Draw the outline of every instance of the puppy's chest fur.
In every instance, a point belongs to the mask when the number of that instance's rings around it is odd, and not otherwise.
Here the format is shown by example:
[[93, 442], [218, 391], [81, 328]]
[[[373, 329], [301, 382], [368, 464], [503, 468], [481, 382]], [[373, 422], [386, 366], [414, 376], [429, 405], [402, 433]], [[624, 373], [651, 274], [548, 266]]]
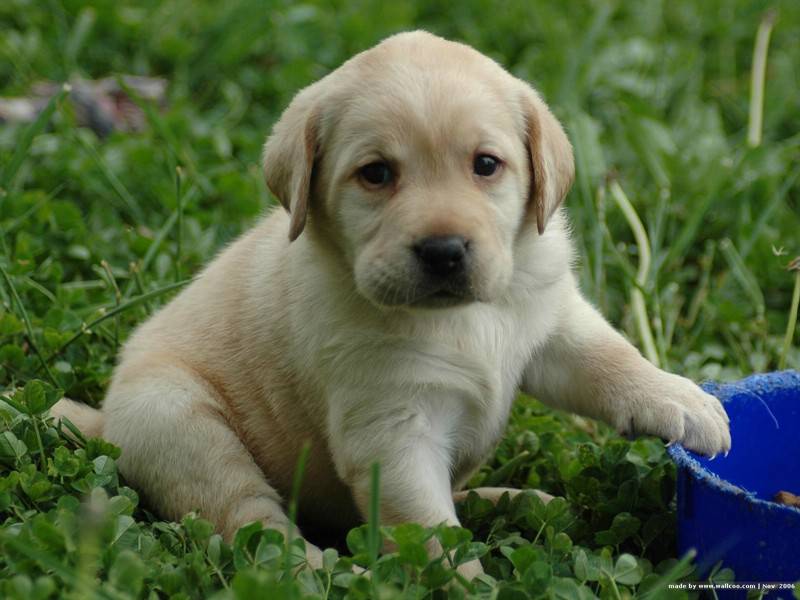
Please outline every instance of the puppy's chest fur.
[[[417, 325], [414, 337], [424, 340], [426, 328], [432, 346], [441, 345], [442, 372], [454, 378], [448, 381], [443, 378], [440, 394], [435, 390], [426, 398], [429, 404], [420, 408], [428, 415], [432, 428], [452, 446], [452, 478], [454, 487], [460, 487], [474, 470], [483, 462], [501, 437], [525, 366], [529, 361], [537, 339], [544, 340], [547, 334], [548, 323], [529, 306], [518, 303], [500, 307], [487, 305], [468, 307], [462, 315], [457, 314], [437, 327], [427, 328], [424, 322]], [[430, 362], [429, 357], [422, 355], [421, 361]], [[424, 382], [424, 368], [419, 382]]]
[[[316, 381], [320, 395], [326, 398], [325, 422], [318, 422], [334, 449], [343, 438], [356, 447], [355, 437], [367, 435], [404, 436], [410, 444], [422, 438], [439, 447], [448, 459], [453, 487], [460, 486], [488, 455], [502, 434], [523, 371], [537, 345], [543, 344], [552, 329], [556, 289], [547, 287], [534, 294], [521, 294], [498, 304], [475, 304], [447, 311], [380, 314], [367, 309], [354, 313], [350, 304], [337, 305], [337, 299], [327, 292], [327, 302], [311, 316], [295, 315], [292, 321], [304, 324], [295, 337], [297, 357], [295, 364], [305, 364], [309, 371], [303, 376]], [[325, 282], [320, 280], [317, 291], [305, 290], [306, 298], [313, 299], [316, 292], [322, 294]], [[340, 476], [347, 467], [337, 464]], [[369, 460], [369, 456], [357, 457], [353, 460]]]

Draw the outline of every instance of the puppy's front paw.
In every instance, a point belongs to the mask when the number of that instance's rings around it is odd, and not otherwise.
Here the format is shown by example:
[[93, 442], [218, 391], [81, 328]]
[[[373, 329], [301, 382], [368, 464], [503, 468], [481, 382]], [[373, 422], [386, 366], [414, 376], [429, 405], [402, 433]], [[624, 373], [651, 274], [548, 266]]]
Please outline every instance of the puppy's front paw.
[[616, 419], [618, 428], [623, 434], [650, 434], [658, 436], [670, 442], [678, 442], [688, 449], [698, 453], [712, 457], [719, 453], [727, 453], [731, 446], [728, 416], [718, 399], [706, 393], [690, 380], [673, 374], [659, 371], [659, 376], [644, 389], [639, 389], [640, 398], [628, 405], [627, 421]]

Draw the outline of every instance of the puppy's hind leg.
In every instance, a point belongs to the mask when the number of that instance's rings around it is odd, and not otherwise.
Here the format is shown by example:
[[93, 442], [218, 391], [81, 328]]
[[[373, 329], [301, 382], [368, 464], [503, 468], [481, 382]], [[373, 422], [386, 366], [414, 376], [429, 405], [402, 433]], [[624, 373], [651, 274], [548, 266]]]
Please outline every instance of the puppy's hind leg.
[[[195, 510], [204, 518], [212, 522], [225, 539], [230, 541], [239, 527], [253, 521], [261, 521], [265, 526], [286, 532], [289, 522], [279, 495], [268, 483], [263, 474], [224, 417], [211, 385], [193, 372], [178, 366], [166, 364], [155, 365], [150, 361], [146, 364], [122, 364], [102, 408], [106, 418], [104, 436], [123, 449], [119, 461], [120, 471], [134, 487], [142, 492], [151, 506], [163, 517], [178, 521], [185, 513]], [[321, 551], [307, 542], [309, 563], [314, 567], [321, 565]]]
[[66, 398], [62, 398], [51, 408], [50, 413], [56, 420], [66, 417], [71, 422], [87, 437], [101, 437], [103, 432], [104, 420], [102, 412], [85, 404], [79, 403]]

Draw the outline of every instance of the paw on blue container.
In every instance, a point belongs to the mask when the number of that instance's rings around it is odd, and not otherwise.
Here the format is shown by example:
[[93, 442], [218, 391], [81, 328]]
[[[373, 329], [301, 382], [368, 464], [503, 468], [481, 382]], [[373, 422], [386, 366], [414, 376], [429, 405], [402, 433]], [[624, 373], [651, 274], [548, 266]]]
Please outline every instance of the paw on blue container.
[[[736, 582], [795, 582], [800, 580], [800, 508], [774, 502], [777, 493], [786, 492], [800, 496], [800, 372], [786, 371], [754, 376], [729, 384], [705, 384], [703, 388], [721, 400], [730, 418], [732, 445], [729, 455], [711, 459], [694, 454], [676, 443], [668, 451], [678, 467], [678, 544], [681, 555], [693, 548], [697, 551], [696, 563], [700, 574], [705, 576], [718, 561], [734, 570]], [[793, 598], [792, 589], [771, 591], [770, 598]], [[745, 591], [740, 591], [734, 596], [745, 598]]]

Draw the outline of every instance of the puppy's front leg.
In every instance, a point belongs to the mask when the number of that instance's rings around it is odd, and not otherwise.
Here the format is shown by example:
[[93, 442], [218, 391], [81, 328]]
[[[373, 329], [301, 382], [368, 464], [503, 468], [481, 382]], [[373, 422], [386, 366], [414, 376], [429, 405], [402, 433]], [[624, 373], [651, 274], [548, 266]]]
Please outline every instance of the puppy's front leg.
[[[340, 412], [334, 411], [332, 426], [336, 433], [332, 435], [332, 448], [337, 469], [341, 478], [350, 486], [355, 501], [363, 516], [367, 517], [370, 498], [371, 468], [375, 462], [380, 466], [380, 523], [391, 525], [413, 522], [429, 527], [441, 524], [459, 525], [452, 497], [450, 467], [452, 459], [446, 432], [434, 415], [427, 413], [425, 400], [416, 399], [411, 406], [403, 407], [387, 403], [376, 406], [374, 402]], [[483, 572], [479, 561], [475, 560], [458, 566], [459, 573], [469, 579]], [[440, 555], [443, 549], [435, 538], [427, 545], [431, 555]]]
[[556, 328], [545, 345], [536, 351], [524, 374], [522, 390], [553, 406], [606, 421], [623, 434], [653, 434], [666, 440], [679, 442], [690, 449], [711, 456], [729, 450], [731, 443], [727, 416], [719, 401], [685, 378], [660, 370], [643, 358], [637, 350], [609, 325], [597, 311], [580, 295], [572, 280]]

